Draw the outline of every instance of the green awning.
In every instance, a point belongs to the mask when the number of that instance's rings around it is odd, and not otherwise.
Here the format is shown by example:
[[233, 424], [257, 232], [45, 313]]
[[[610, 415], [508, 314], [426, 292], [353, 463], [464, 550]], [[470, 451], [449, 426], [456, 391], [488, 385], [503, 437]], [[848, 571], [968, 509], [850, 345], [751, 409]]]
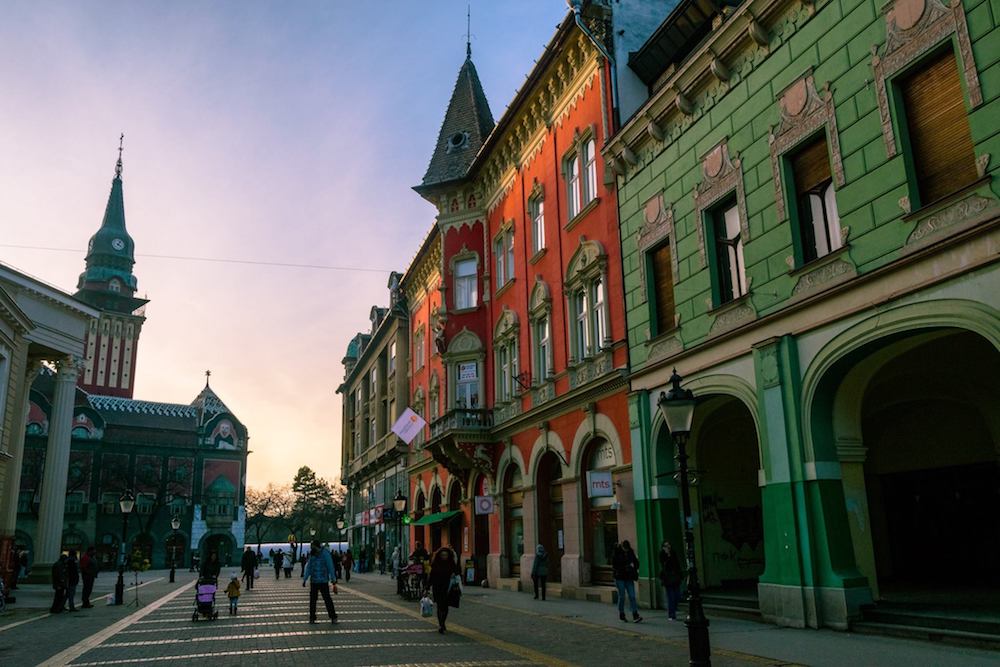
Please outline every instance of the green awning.
[[450, 511], [440, 512], [426, 515], [412, 522], [411, 525], [428, 525], [447, 520], [461, 513], [461, 510], [452, 510]]

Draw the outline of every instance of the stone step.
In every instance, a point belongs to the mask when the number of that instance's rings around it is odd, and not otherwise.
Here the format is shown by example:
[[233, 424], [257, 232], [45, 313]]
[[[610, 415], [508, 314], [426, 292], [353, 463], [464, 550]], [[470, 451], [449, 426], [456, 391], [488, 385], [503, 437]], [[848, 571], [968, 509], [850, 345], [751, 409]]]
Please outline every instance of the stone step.
[[851, 623], [851, 631], [861, 634], [890, 636], [902, 638], [928, 640], [977, 648], [1000, 649], [1000, 635], [904, 624], [864, 621]]
[[866, 622], [883, 623], [893, 625], [910, 626], [990, 635], [1000, 638], [1000, 619], [996, 615], [979, 617], [967, 614], [950, 614], [943, 610], [919, 610], [888, 606], [869, 606], [862, 609], [862, 620]]

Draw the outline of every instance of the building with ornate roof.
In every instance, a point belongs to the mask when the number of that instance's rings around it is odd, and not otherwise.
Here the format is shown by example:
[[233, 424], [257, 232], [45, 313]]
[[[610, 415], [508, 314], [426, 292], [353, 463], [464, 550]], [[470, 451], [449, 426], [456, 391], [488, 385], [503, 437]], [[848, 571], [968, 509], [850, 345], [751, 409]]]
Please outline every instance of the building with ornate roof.
[[[60, 375], [45, 365], [36, 372], [26, 399], [27, 406], [20, 480], [14, 499], [17, 511], [15, 542], [41, 562], [53, 561], [60, 549], [96, 547], [103, 566], [115, 566], [123, 541], [146, 554], [154, 567], [168, 567], [173, 559], [179, 566], [189, 563], [192, 553], [218, 552], [223, 563], [238, 560], [244, 537], [244, 504], [248, 430], [210, 386], [207, 377], [204, 388], [188, 403], [155, 402], [133, 398], [138, 340], [144, 321], [145, 299], [136, 298], [137, 280], [133, 273], [135, 245], [125, 226], [121, 152], [101, 227], [91, 239], [74, 301], [89, 314], [81, 348], [72, 359], [76, 391], [60, 393]], [[60, 465], [62, 482], [49, 478], [51, 441], [61, 411], [70, 417], [65, 458]], [[129, 519], [127, 536], [118, 500], [128, 491], [136, 497], [135, 509]], [[46, 503], [47, 488], [63, 484], [59, 503]], [[176, 515], [182, 523], [175, 533], [169, 524]], [[51, 532], [50, 544], [39, 544]]]

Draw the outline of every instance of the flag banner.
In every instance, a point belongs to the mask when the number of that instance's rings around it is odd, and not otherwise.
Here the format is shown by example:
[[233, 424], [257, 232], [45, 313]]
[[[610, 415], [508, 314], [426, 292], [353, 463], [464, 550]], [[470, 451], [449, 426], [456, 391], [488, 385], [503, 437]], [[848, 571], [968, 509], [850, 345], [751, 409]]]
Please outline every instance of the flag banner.
[[409, 407], [407, 407], [394, 424], [390, 430], [409, 445], [416, 436], [423, 430], [426, 425], [426, 421]]

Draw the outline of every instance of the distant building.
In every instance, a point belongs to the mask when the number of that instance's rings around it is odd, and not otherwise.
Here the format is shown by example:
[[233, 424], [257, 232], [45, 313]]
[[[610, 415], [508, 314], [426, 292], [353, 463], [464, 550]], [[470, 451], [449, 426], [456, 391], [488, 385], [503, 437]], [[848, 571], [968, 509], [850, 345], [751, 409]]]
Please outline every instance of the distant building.
[[[53, 562], [61, 549], [96, 547], [104, 567], [115, 565], [123, 542], [145, 553], [153, 567], [167, 567], [175, 558], [178, 565], [189, 563], [192, 552], [218, 552], [222, 561], [237, 563], [244, 540], [244, 507], [248, 430], [207, 384], [189, 404], [164, 403], [133, 399], [138, 339], [144, 320], [145, 299], [135, 298], [134, 243], [125, 226], [121, 158], [120, 154], [102, 224], [91, 239], [74, 302], [88, 315], [82, 346], [58, 365], [58, 374], [46, 367], [36, 372], [26, 400], [27, 418], [19, 427], [25, 435], [15, 504], [17, 512], [15, 543], [30, 552], [33, 563]], [[119, 500], [126, 491], [133, 493], [136, 502], [124, 536]], [[65, 439], [65, 450], [54, 461], [52, 441], [55, 436]], [[76, 383], [75, 393], [63, 387], [63, 376]], [[176, 535], [170, 525], [174, 515], [182, 521]], [[58, 429], [67, 420], [66, 434]]]

